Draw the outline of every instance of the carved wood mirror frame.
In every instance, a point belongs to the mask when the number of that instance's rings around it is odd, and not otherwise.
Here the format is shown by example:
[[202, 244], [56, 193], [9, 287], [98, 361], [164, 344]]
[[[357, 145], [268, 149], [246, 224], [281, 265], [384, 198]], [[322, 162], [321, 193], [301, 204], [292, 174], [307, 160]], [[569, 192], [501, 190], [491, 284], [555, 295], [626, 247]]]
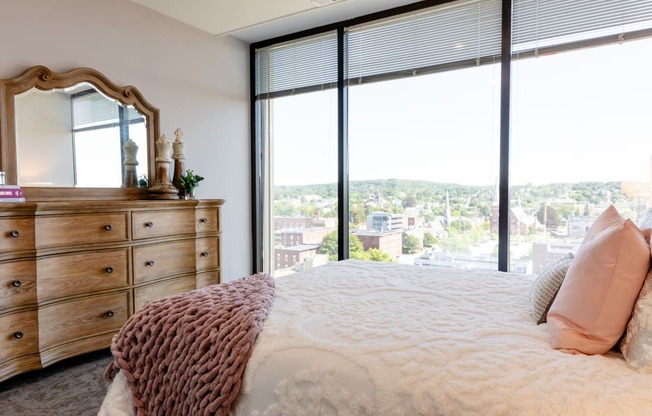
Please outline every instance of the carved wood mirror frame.
[[[148, 162], [147, 172], [151, 187], [155, 177], [155, 143], [159, 135], [159, 110], [150, 104], [134, 86], [119, 87], [95, 69], [87, 68], [77, 68], [64, 73], [56, 73], [44, 66], [34, 66], [13, 79], [0, 80], [0, 170], [5, 172], [7, 184], [16, 184], [18, 179], [15, 101], [15, 96], [34, 88], [45, 91], [55, 89], [69, 88], [80, 83], [89, 83], [106, 96], [115, 99], [125, 105], [133, 105], [145, 118], [148, 145], [146, 150]], [[28, 200], [41, 200], [116, 199], [146, 199], [149, 191], [145, 188], [92, 188], [70, 187], [23, 187], [23, 193]]]

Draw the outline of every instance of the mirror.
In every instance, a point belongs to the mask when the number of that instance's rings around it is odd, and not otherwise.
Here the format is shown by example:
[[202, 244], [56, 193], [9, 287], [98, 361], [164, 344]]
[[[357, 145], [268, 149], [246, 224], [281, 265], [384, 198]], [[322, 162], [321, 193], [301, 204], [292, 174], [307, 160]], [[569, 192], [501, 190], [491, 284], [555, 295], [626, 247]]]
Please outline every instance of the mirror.
[[[133, 86], [118, 87], [100, 73], [90, 68], [80, 68], [64, 73], [55, 73], [42, 66], [31, 68], [16, 78], [0, 81], [0, 169], [6, 172], [6, 183], [20, 185], [26, 197], [37, 199], [102, 199], [107, 198], [142, 199], [147, 197], [147, 186], [139, 185], [138, 177], [154, 178], [154, 143], [159, 134], [158, 109], [150, 105]], [[138, 149], [135, 160], [131, 149], [135, 143]]]

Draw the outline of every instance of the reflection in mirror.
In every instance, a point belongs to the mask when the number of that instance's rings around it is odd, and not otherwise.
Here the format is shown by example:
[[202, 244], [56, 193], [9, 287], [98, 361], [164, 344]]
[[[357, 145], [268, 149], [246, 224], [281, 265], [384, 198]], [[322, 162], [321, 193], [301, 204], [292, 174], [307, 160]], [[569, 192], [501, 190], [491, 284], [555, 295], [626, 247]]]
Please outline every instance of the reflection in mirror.
[[44, 91], [34, 88], [15, 96], [16, 145], [18, 172], [18, 182], [21, 186], [90, 187], [119, 187], [125, 184], [125, 157], [124, 144], [131, 139], [141, 151], [137, 153], [137, 175], [147, 175], [148, 166], [147, 153], [147, 129], [145, 117], [132, 106], [123, 104], [104, 95], [88, 83], [81, 83], [72, 87]]

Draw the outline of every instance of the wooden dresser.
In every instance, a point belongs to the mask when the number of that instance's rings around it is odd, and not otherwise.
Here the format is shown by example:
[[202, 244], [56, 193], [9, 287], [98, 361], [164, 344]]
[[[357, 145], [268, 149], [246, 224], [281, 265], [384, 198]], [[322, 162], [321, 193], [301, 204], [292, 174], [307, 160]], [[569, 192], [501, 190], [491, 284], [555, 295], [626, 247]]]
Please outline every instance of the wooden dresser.
[[223, 200], [170, 200], [164, 201], [125, 200], [105, 201], [42, 202], [0, 205], [0, 381], [19, 373], [44, 367], [63, 359], [109, 346], [112, 337], [135, 311], [148, 301], [220, 282], [220, 210]]

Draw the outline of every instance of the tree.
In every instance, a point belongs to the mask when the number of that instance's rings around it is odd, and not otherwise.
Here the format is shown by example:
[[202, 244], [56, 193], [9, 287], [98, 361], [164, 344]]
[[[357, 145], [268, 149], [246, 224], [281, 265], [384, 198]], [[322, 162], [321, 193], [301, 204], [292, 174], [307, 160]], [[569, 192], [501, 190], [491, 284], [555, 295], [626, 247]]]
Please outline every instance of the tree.
[[288, 201], [274, 201], [274, 214], [278, 216], [292, 216], [296, 215], [296, 210], [292, 204]]
[[561, 224], [561, 219], [556, 209], [548, 205], [542, 205], [537, 213], [537, 219], [540, 223], [545, 225], [547, 229], [557, 229]]
[[364, 260], [367, 260], [379, 262], [395, 262], [391, 255], [380, 250], [376, 248], [370, 248], [369, 250], [362, 252], [364, 255]]
[[[327, 254], [331, 261], [338, 261], [338, 249], [339, 243], [337, 231], [333, 231], [325, 236], [320, 247], [317, 251], [320, 254]], [[349, 257], [352, 259], [354, 254], [363, 252], [363, 246], [359, 239], [354, 235], [350, 233], [349, 236]]]
[[416, 197], [412, 195], [409, 195], [402, 200], [402, 206], [405, 208], [411, 207], [415, 207], [417, 202]]
[[402, 249], [403, 254], [413, 254], [419, 251], [421, 247], [418, 238], [415, 237], [410, 235], [408, 235], [403, 238], [403, 242]]
[[354, 226], [363, 225], [366, 223], [366, 214], [364, 209], [360, 204], [355, 206], [351, 206], [349, 214], [350, 218], [350, 224]]
[[427, 231], [424, 235], [423, 242], [424, 247], [425, 247], [429, 248], [434, 246], [437, 242], [437, 238], [432, 234], [428, 232]]

